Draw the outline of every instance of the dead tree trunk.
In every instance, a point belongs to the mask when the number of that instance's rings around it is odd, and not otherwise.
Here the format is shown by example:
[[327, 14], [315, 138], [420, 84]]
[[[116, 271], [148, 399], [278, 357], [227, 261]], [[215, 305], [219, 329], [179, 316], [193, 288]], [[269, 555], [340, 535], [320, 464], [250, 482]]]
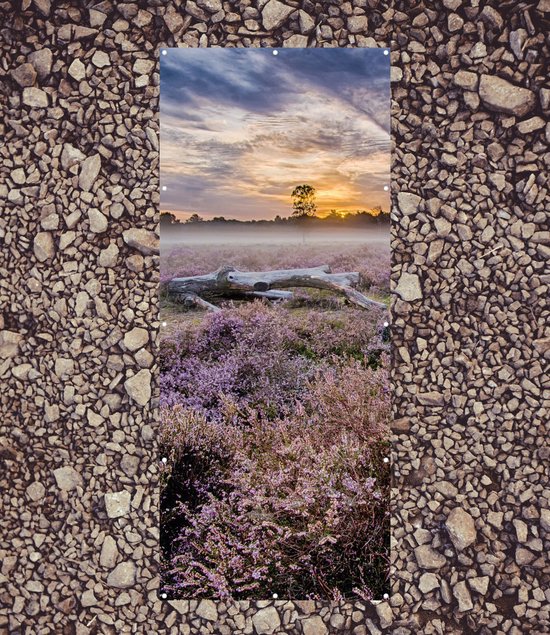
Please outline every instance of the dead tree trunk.
[[318, 267], [302, 269], [278, 270], [259, 272], [243, 272], [230, 267], [223, 267], [214, 272], [203, 275], [172, 279], [168, 284], [168, 294], [185, 303], [199, 305], [212, 311], [219, 310], [218, 307], [205, 299], [251, 297], [249, 296], [265, 297], [269, 299], [286, 299], [292, 296], [292, 292], [281, 290], [284, 289], [304, 287], [325, 290], [331, 290], [344, 295], [348, 301], [363, 308], [386, 308], [384, 304], [369, 298], [354, 288], [359, 282], [359, 272], [331, 273], [328, 264]]

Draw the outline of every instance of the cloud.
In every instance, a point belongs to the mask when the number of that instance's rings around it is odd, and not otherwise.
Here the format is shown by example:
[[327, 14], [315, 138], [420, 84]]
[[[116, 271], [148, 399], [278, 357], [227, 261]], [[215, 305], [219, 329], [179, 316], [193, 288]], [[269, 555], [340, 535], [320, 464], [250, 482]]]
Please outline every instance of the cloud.
[[168, 190], [162, 193], [162, 209], [243, 218], [266, 218], [290, 213], [290, 193], [295, 185], [306, 181], [317, 188], [319, 208], [358, 209], [381, 204], [387, 209], [390, 196], [381, 189], [388, 182], [390, 169], [389, 105], [389, 60], [379, 49], [281, 49], [276, 59], [269, 49], [172, 49], [161, 61], [161, 180]]

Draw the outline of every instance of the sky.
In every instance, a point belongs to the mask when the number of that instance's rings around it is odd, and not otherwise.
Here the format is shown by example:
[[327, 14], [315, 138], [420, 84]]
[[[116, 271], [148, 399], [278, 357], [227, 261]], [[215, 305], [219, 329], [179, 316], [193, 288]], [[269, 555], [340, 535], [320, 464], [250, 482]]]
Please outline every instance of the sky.
[[380, 49], [277, 49], [277, 55], [270, 49], [209, 48], [205, 49], [169, 49], [161, 58], [161, 91], [160, 104], [161, 210], [173, 212], [182, 219], [194, 212], [205, 218], [269, 219], [292, 214], [291, 193], [295, 186], [306, 183], [316, 187], [318, 214], [322, 216], [333, 208], [342, 213], [381, 205], [384, 210], [389, 210], [389, 192], [383, 191], [390, 178], [390, 104], [389, 57]]

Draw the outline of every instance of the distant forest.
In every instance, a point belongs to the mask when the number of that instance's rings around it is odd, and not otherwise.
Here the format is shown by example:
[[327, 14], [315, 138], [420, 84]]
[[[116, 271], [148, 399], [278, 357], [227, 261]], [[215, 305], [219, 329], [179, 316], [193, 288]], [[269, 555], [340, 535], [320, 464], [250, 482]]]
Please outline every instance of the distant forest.
[[335, 210], [323, 217], [315, 215], [305, 215], [284, 217], [278, 216], [271, 220], [246, 220], [228, 219], [222, 216], [218, 216], [208, 220], [204, 219], [197, 214], [192, 214], [186, 219], [180, 220], [171, 212], [161, 212], [161, 228], [167, 228], [175, 229], [179, 227], [205, 225], [242, 225], [265, 226], [301, 226], [305, 224], [312, 226], [333, 226], [346, 227], [365, 226], [372, 227], [389, 225], [390, 220], [388, 212], [377, 207], [370, 210], [360, 210], [343, 214]]

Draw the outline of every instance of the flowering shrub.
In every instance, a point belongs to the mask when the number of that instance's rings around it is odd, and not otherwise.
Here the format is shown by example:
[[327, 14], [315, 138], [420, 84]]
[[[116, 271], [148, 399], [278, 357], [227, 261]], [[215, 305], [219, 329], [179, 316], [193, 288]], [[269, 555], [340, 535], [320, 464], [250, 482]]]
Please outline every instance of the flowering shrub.
[[[200, 321], [185, 320], [161, 343], [161, 451], [169, 460], [163, 468], [161, 503], [161, 541], [163, 552], [163, 589], [173, 597], [266, 598], [277, 592], [280, 597], [337, 599], [354, 596], [365, 599], [381, 596], [386, 591], [389, 549], [389, 469], [383, 460], [388, 451], [390, 405], [387, 344], [381, 336], [385, 312], [375, 309], [274, 306], [258, 301], [224, 308], [221, 312], [204, 316]], [[290, 252], [273, 253], [269, 267], [310, 266], [321, 262], [290, 260]], [[249, 252], [243, 249], [241, 268], [254, 269]], [[204, 273], [207, 268], [189, 264], [184, 273]], [[228, 255], [219, 254], [220, 264]]]

